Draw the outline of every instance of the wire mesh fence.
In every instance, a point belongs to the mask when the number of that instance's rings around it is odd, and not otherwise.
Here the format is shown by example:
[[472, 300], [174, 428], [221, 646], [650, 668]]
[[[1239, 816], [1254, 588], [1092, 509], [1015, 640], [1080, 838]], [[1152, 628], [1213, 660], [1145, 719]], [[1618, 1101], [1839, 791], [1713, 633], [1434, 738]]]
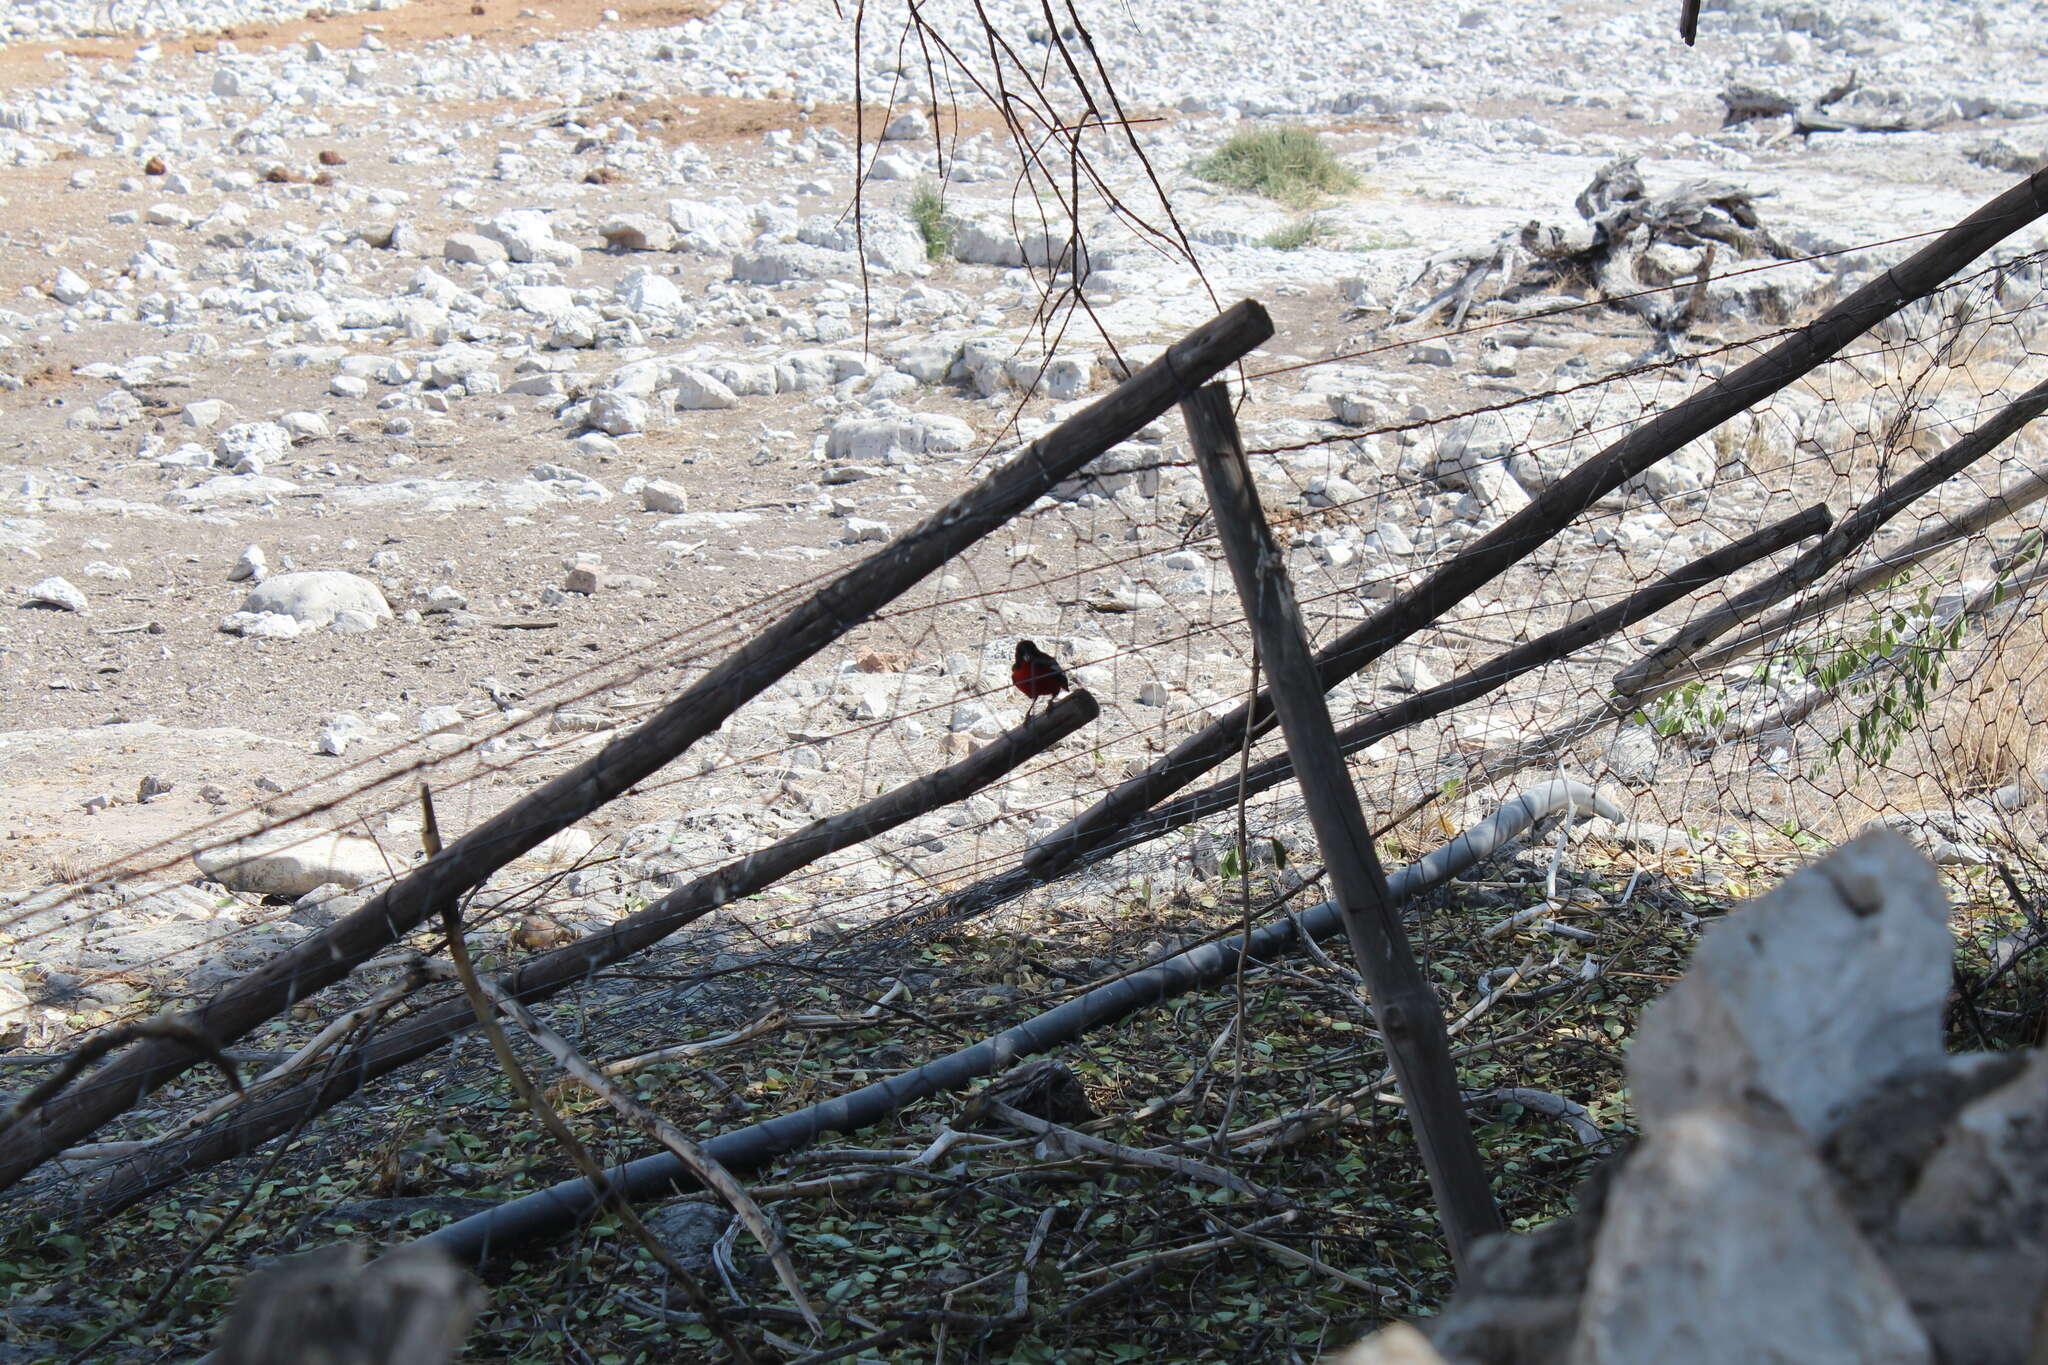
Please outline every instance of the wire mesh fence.
[[[1798, 256], [1767, 238], [1747, 202], [1702, 193], [1650, 201], [1624, 165], [1596, 179], [1581, 213], [1641, 234], [1628, 255], [1527, 237], [1440, 262], [1389, 310], [1362, 304], [1360, 343], [1323, 358], [1288, 355], [1286, 328], [1233, 371], [1239, 426], [1316, 646], [1400, 610], [1420, 618], [1329, 688], [1339, 732], [1406, 702], [1415, 719], [1355, 745], [1348, 760], [1369, 819], [1405, 863], [1548, 778], [1599, 783], [1606, 811], [1589, 825], [1543, 824], [1510, 848], [1548, 868], [1540, 896], [1502, 922], [1555, 929], [1563, 945], [1446, 985], [1462, 1026], [1505, 997], [1570, 1000], [1646, 966], [1576, 940], [1559, 871], [1596, 847], [1641, 878], [1832, 844], [1874, 820], [1899, 827], [1960, 876], [1999, 884], [2028, 918], [1966, 924], [1985, 970], [1965, 994], [1978, 1033], [2037, 1028], [2042, 1005], [1993, 991], [2034, 950], [2048, 690], [2041, 523], [2042, 252], [1993, 248], [1781, 385], [1735, 395], [1738, 413], [1536, 529], [1452, 601], [1416, 597], [1646, 422], [1790, 344], [1911, 242]], [[975, 789], [733, 898], [712, 894], [645, 951], [594, 962], [552, 1005], [585, 1054], [617, 1063], [686, 1041], [703, 1054], [766, 1037], [802, 1052], [812, 1034], [893, 1018], [921, 962], [972, 925], [1042, 937], [1053, 964], [1062, 923], [1232, 887], [1261, 867], [1282, 900], [1315, 891], [1317, 858], [1297, 789], [1273, 776], [1286, 751], [1276, 730], [1242, 721], [1259, 685], [1249, 630], [1177, 417], [1159, 414], [884, 604], [831, 623], [831, 642], [742, 701], [701, 742], [458, 895], [483, 968], [501, 975], [584, 942], [837, 815], [1006, 741], [1033, 708], [1010, 674], [1018, 640], [1035, 641], [1100, 708], [1082, 729]], [[79, 1021], [101, 1028], [197, 1004], [371, 905], [378, 883], [423, 874], [421, 784], [451, 837], [478, 828], [621, 739], [830, 584], [818, 572], [572, 671], [538, 660], [442, 719], [441, 729], [10, 905], [0, 916], [8, 956], [38, 963], [38, 997], [7, 1006], [0, 1030], [30, 1055], [67, 1045]], [[229, 1043], [246, 1071], [244, 1096], [192, 1074], [152, 1097], [122, 1093], [115, 1122], [43, 1163], [15, 1191], [72, 1217], [104, 1217], [284, 1135], [321, 1162], [348, 1148], [348, 1122], [313, 1118], [413, 1062], [446, 1087], [476, 1057], [462, 1027], [426, 1027], [460, 1003], [449, 986], [408, 971], [407, 954], [435, 951], [433, 921], [415, 918], [340, 982]], [[944, 358], [959, 390], [1010, 408], [982, 471], [1088, 410], [1090, 375], [1124, 376], [1152, 356], [1079, 338], [1117, 240], [1080, 231], [1084, 137], [1123, 136], [1131, 121], [1075, 59], [1058, 100], [1010, 130], [1023, 146], [1065, 129], [1064, 149], [1028, 162], [1047, 312], [1036, 344], [959, 341]], [[1497, 677], [1498, 661], [1818, 503], [1835, 515], [1772, 552], [1728, 567], [1651, 615]], [[914, 415], [835, 428], [807, 498], [880, 479], [911, 509], [933, 502], [916, 453], [956, 438]], [[232, 865], [256, 833], [297, 841], [356, 885], [230, 890]], [[1056, 969], [1054, 995], [1139, 964]], [[1239, 1132], [1254, 1145], [1291, 1130], [1270, 1116]], [[1185, 237], [1155, 226], [1161, 248], [1198, 259]], [[1485, 685], [1453, 704], [1438, 688], [1476, 676]], [[758, 1104], [710, 1107], [705, 1122], [730, 1123]], [[9, 1124], [21, 1143], [42, 1119], [26, 1110]], [[111, 1085], [88, 1071], [70, 1093]]]

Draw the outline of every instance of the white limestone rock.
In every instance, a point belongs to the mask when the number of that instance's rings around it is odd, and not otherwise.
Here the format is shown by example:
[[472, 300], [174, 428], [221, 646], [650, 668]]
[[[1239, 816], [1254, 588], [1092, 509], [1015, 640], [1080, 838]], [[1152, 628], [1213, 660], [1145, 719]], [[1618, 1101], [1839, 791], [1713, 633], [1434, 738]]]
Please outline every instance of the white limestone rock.
[[648, 511], [669, 515], [689, 512], [689, 496], [687, 490], [680, 485], [667, 480], [653, 479], [643, 484], [640, 490], [643, 508]]
[[584, 420], [591, 427], [614, 437], [641, 433], [646, 430], [651, 419], [651, 406], [641, 398], [611, 390], [600, 390], [591, 398]]
[[684, 370], [675, 377], [676, 409], [681, 410], [718, 410], [734, 407], [738, 399], [732, 390], [702, 370], [692, 368]]
[[671, 199], [666, 204], [667, 219], [675, 234], [675, 246], [679, 249], [708, 254], [730, 251], [745, 241], [748, 235], [746, 227], [739, 214], [723, 206], [686, 199]]
[[670, 250], [676, 243], [676, 231], [669, 224], [646, 214], [624, 214], [608, 219], [599, 230], [607, 249], [616, 252], [645, 252]]
[[1706, 930], [1684, 978], [1646, 1011], [1627, 1060], [1631, 1094], [1647, 1131], [1657, 1131], [1681, 1113], [1704, 1107], [1740, 1108], [1760, 1096], [1778, 1104], [1816, 1142], [1856, 1100], [1894, 1074], [1938, 1066], [1944, 1054], [1941, 1025], [1951, 977], [1950, 911], [1934, 868], [1902, 838], [1886, 830], [1862, 835]]
[[332, 623], [339, 613], [350, 610], [363, 612], [377, 620], [390, 620], [394, 614], [375, 582], [343, 570], [318, 570], [280, 574], [267, 579], [247, 595], [240, 610], [254, 614], [268, 613], [286, 616], [308, 629], [319, 629]]
[[573, 269], [581, 261], [580, 248], [555, 238], [549, 215], [537, 210], [515, 210], [495, 217], [478, 225], [478, 231], [504, 248], [511, 261], [525, 263], [542, 262]]
[[827, 458], [852, 462], [886, 461], [892, 453], [920, 454], [967, 450], [976, 438], [972, 427], [961, 419], [937, 414], [911, 414], [899, 417], [843, 419], [833, 425], [827, 441]]
[[90, 613], [89, 603], [82, 591], [60, 576], [51, 576], [38, 581], [27, 590], [26, 598], [27, 604], [53, 608], [64, 611], [82, 614]]
[[238, 473], [261, 473], [264, 466], [284, 456], [291, 446], [291, 434], [282, 424], [267, 421], [235, 424], [220, 432], [215, 439], [215, 459], [220, 466]]
[[488, 266], [507, 262], [510, 258], [507, 248], [500, 242], [480, 233], [464, 232], [453, 234], [444, 241], [442, 252], [443, 258], [454, 263]]
[[1930, 1365], [1934, 1354], [1904, 1295], [1839, 1201], [1832, 1178], [1795, 1127], [1776, 1119], [1724, 1106], [1696, 1107], [1651, 1125], [1608, 1197], [1570, 1359], [1576, 1365]]
[[396, 869], [374, 840], [319, 831], [280, 830], [222, 847], [201, 850], [193, 855], [200, 872], [233, 890], [251, 894], [297, 898], [328, 882], [352, 888], [386, 878]]
[[1906, 1243], [2039, 1246], [2048, 1230], [2048, 1144], [2041, 1139], [2048, 1133], [2048, 1054], [2035, 1051], [2015, 1078], [1964, 1107], [1951, 1123], [1900, 1208], [1895, 1233]]

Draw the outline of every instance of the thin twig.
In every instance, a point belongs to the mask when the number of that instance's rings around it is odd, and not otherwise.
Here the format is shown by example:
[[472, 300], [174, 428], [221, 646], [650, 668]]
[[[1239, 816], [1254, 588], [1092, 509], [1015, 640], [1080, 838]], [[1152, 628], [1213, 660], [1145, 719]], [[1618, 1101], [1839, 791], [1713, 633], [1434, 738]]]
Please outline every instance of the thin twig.
[[[451, 898], [440, 907], [450, 959], [479, 1022], [515, 1095], [522, 1100], [605, 1203], [610, 1205], [622, 1224], [683, 1289], [686, 1298], [741, 1365], [752, 1365], [754, 1357], [696, 1279], [650, 1231], [632, 1206], [521, 1068], [471, 961], [464, 936], [460, 902]], [[429, 860], [440, 852], [440, 837], [429, 787], [422, 783], [423, 837]]]

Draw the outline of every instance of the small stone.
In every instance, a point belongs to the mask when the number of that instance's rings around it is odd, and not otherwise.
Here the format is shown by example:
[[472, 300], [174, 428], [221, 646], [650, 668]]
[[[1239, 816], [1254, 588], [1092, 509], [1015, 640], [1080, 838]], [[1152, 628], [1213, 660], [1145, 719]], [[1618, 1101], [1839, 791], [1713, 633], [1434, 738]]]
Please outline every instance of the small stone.
[[423, 708], [416, 724], [420, 732], [429, 734], [460, 727], [466, 719], [455, 705], [442, 704]]
[[562, 586], [562, 591], [584, 595], [594, 595], [605, 586], [605, 576], [602, 569], [591, 565], [580, 565], [568, 571]]
[[737, 403], [737, 396], [723, 383], [700, 370], [686, 369], [677, 377], [676, 392], [676, 406], [678, 410], [715, 410], [731, 408]]
[[322, 723], [316, 741], [316, 753], [329, 756], [342, 756], [353, 743], [373, 736], [376, 728], [352, 712], [344, 712], [331, 716]]
[[300, 410], [283, 414], [277, 421], [283, 427], [294, 444], [331, 436], [331, 426], [323, 414], [312, 411]]
[[686, 488], [667, 480], [653, 479], [642, 485], [641, 494], [644, 510], [665, 514], [681, 514], [689, 511], [689, 498]]
[[290, 432], [280, 424], [272, 422], [253, 422], [233, 425], [220, 432], [215, 441], [215, 459], [218, 464], [237, 473], [260, 473], [267, 463], [283, 457], [289, 449], [291, 442]]
[[21, 1047], [26, 1041], [31, 1001], [19, 978], [11, 973], [0, 973], [0, 1049], [11, 1049]]
[[1380, 403], [1370, 397], [1354, 394], [1331, 394], [1328, 399], [1329, 409], [1336, 421], [1347, 425], [1361, 427], [1377, 427], [1385, 425], [1388, 419], [1386, 411]]
[[1426, 691], [1437, 687], [1441, 681], [1421, 658], [1413, 655], [1402, 655], [1390, 661], [1385, 675], [1392, 688], [1410, 693]]
[[40, 580], [27, 590], [27, 605], [52, 608], [82, 614], [89, 613], [88, 600], [80, 590], [62, 577], [52, 576]]
[[68, 306], [82, 302], [91, 295], [92, 289], [89, 283], [69, 268], [59, 270], [54, 282], [47, 288], [50, 295], [59, 302]]
[[1163, 707], [1168, 704], [1170, 691], [1166, 683], [1157, 679], [1144, 681], [1137, 689], [1136, 698], [1138, 704], [1155, 707]]
[[882, 135], [883, 141], [913, 141], [928, 138], [931, 131], [928, 118], [923, 111], [913, 108], [903, 110], [892, 117], [885, 126]]
[[259, 545], [251, 544], [245, 548], [228, 577], [228, 581], [233, 582], [254, 580], [260, 582], [269, 572], [266, 554]]
[[646, 400], [613, 390], [600, 390], [590, 401], [585, 418], [589, 426], [614, 437], [644, 432], [652, 415]]
[[444, 259], [461, 264], [487, 265], [509, 261], [509, 254], [501, 243], [477, 233], [458, 233], [450, 236], [444, 243], [442, 253]]
[[675, 240], [675, 232], [669, 225], [648, 215], [627, 214], [614, 217], [599, 229], [608, 250], [619, 252], [669, 251]]
[[174, 783], [153, 774], [143, 776], [138, 785], [137, 800], [139, 804], [146, 804], [155, 797], [167, 794], [174, 790]]

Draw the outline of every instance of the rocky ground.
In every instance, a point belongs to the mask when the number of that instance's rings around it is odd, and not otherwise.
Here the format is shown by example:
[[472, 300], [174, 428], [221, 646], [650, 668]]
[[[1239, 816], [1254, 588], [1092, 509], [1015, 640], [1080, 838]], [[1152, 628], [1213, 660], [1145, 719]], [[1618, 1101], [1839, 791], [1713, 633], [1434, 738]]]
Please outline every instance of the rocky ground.
[[[1815, 5], [1739, 0], [1707, 10], [1696, 49], [1674, 40], [1677, 5], [1585, 1], [1535, 9], [1345, 0], [1297, 24], [1270, 6], [1100, 5], [1065, 47], [1101, 60], [1150, 167], [1100, 127], [1080, 147], [1104, 189], [1082, 194], [1086, 308], [1044, 321], [1045, 199], [990, 109], [941, 71], [935, 131], [926, 69], [893, 6], [867, 12], [857, 88], [851, 15], [829, 3], [291, 3], [39, 0], [0, 26], [0, 537], [11, 609], [0, 626], [0, 889], [16, 903], [0, 939], [14, 1043], [41, 1047], [102, 1012], [213, 984], [333, 915], [302, 892], [375, 878], [418, 855], [410, 783], [365, 784], [429, 767], [446, 826], [466, 829], [612, 736], [793, 600], [964, 489], [1007, 448], [1100, 395], [1119, 371], [1240, 296], [1267, 302], [1280, 332], [1248, 365], [1242, 421], [1271, 511], [1295, 515], [1293, 565], [1320, 630], [1353, 620], [1648, 412], [2001, 190], [2048, 149], [2048, 77], [2030, 4]], [[711, 862], [933, 767], [1022, 714], [1005, 667], [1020, 634], [1058, 651], [1106, 706], [1089, 741], [966, 806], [843, 857], [787, 907], [791, 923], [891, 907], [1005, 858], [1233, 700], [1248, 681], [1248, 650], [1172, 417], [743, 711], [704, 752], [543, 852], [564, 921], [604, 921], [658, 877]], [[1911, 356], [1904, 342], [1844, 380], [1785, 395], [1731, 444], [1690, 451], [1338, 697], [1345, 714], [1414, 689], [1819, 496], [1845, 503]], [[1684, 325], [1600, 302], [1612, 280], [1559, 278], [1479, 306], [1466, 336], [1412, 313], [1411, 281], [1444, 249], [1479, 250], [1528, 221], [1584, 226], [1574, 198], [1621, 156], [1655, 196], [1706, 178], [1751, 195], [1776, 250], [1722, 265]], [[1209, 184], [1192, 166], [1234, 132], [1277, 122], [1317, 128], [1364, 187], [1307, 210]], [[1564, 670], [1374, 754], [1383, 791], [1434, 788], [1467, 753], [1537, 730], [1594, 676]], [[368, 839], [269, 887], [208, 880], [191, 849], [311, 809], [314, 826]], [[2013, 304], [1967, 374], [1925, 402], [1902, 441], [1939, 445], [2006, 385], [2037, 380], [2027, 311]], [[1800, 784], [1782, 735], [1724, 754], [1711, 817], [1783, 819]], [[1055, 109], [1080, 109], [1103, 76], [1063, 72], [1037, 6], [989, 7]], [[1781, 92], [1841, 127], [1802, 128], [1796, 111], [1721, 126], [1735, 81]], [[930, 259], [913, 198], [941, 187], [950, 247]], [[1594, 749], [1599, 774], [1647, 787], [1658, 756]], [[1711, 269], [1677, 250], [1637, 264], [1643, 287]], [[122, 886], [77, 894], [118, 862]], [[1999, 286], [2033, 297], [2029, 266]]]

